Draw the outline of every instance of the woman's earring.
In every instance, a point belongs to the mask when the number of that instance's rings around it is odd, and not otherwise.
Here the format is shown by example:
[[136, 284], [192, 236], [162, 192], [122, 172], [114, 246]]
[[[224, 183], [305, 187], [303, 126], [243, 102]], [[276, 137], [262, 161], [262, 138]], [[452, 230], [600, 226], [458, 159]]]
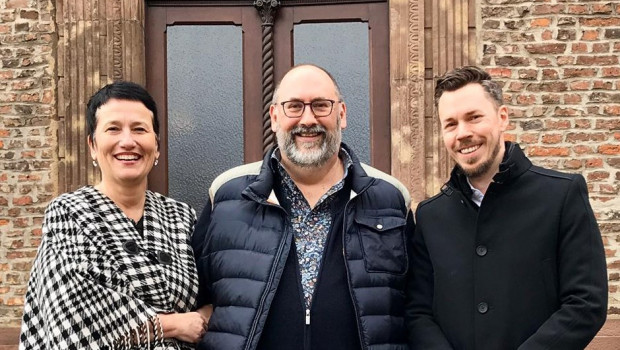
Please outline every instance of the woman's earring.
[[154, 162], [154, 166], [157, 166], [158, 164], [158, 160], [157, 158]]
[[94, 161], [93, 159], [92, 163], [94, 167], [97, 167], [98, 165], [95, 159]]

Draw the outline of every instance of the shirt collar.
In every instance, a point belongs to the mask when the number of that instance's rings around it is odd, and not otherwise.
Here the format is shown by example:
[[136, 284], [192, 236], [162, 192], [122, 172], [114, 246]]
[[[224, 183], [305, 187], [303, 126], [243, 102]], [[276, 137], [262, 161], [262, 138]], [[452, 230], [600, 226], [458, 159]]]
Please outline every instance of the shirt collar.
[[466, 177], [467, 182], [469, 186], [472, 191], [471, 200], [480, 207], [482, 201], [484, 197], [484, 193], [483, 193], [472, 185], [468, 177]]

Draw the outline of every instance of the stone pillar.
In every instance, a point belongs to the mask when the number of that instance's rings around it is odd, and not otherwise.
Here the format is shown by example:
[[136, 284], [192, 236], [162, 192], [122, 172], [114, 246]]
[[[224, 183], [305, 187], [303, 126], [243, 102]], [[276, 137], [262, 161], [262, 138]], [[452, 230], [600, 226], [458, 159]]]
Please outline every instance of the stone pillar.
[[58, 27], [58, 48], [57, 52], [58, 72], [58, 156], [59, 192], [71, 191], [86, 184], [92, 184], [98, 181], [99, 173], [92, 166], [86, 140], [87, 136], [85, 125], [85, 108], [90, 96], [103, 86], [117, 80], [130, 80], [141, 84], [145, 84], [144, 32], [145, 4], [144, 0], [61, 0], [57, 2], [56, 20]]

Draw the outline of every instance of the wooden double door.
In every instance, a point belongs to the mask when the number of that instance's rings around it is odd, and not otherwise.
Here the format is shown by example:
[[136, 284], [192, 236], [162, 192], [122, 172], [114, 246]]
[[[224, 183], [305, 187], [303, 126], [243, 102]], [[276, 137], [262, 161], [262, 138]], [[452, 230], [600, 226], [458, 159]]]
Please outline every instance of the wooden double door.
[[320, 1], [150, 1], [146, 9], [146, 68], [147, 88], [156, 99], [161, 126], [161, 158], [149, 179], [149, 188], [187, 202], [199, 212], [206, 201], [209, 184], [219, 173], [233, 166], [262, 159], [264, 152], [273, 141], [266, 112], [276, 83], [291, 66], [301, 63], [312, 63], [324, 67], [335, 76], [348, 108], [348, 127], [343, 133], [343, 140], [352, 147], [361, 160], [389, 173], [391, 164], [390, 153], [389, 38], [387, 1]]

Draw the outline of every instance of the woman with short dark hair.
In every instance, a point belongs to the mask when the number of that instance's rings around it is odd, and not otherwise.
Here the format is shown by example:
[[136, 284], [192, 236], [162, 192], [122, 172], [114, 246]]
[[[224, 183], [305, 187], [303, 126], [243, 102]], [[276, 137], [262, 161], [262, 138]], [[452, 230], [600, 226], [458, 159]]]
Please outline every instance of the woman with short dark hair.
[[33, 266], [26, 296], [19, 349], [119, 349], [142, 348], [167, 349], [190, 349], [206, 332], [209, 310], [205, 309], [194, 312], [198, 290], [198, 279], [190, 242], [195, 222], [195, 212], [190, 206], [147, 190], [147, 176], [159, 157], [159, 126], [155, 102], [142, 86], [128, 82], [115, 82], [102, 88], [90, 99], [87, 109], [88, 143], [94, 166], [101, 170], [101, 182], [94, 186], [85, 186], [74, 192], [63, 194], [52, 201], [47, 208], [43, 225], [43, 239]]

